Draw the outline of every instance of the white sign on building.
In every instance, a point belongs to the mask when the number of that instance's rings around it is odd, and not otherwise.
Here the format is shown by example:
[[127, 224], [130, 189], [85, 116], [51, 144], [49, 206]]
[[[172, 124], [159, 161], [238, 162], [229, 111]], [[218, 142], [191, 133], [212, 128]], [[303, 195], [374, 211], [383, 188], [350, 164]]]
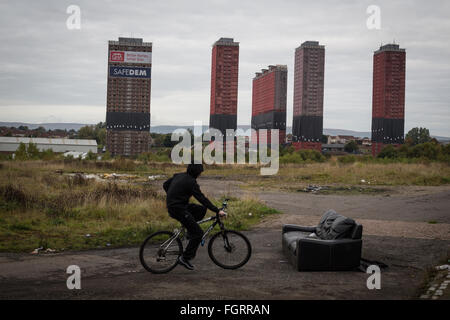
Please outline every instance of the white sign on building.
[[152, 53], [150, 52], [146, 52], [124, 51], [110, 51], [109, 61], [112, 62], [134, 63], [150, 64], [152, 60]]

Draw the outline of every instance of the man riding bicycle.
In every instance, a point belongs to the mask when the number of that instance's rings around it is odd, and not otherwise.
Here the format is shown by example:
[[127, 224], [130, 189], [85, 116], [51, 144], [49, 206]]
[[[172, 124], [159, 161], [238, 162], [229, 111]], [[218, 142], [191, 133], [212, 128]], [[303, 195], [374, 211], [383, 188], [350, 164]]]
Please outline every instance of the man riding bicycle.
[[[194, 267], [190, 262], [195, 256], [203, 235], [203, 231], [197, 222], [204, 218], [207, 209], [219, 214], [219, 216], [224, 216], [227, 214], [215, 206], [204, 195], [201, 191], [199, 186], [196, 180], [204, 170], [202, 164], [195, 164], [193, 163], [188, 165], [186, 173], [177, 173], [171, 178], [164, 182], [163, 187], [167, 194], [166, 202], [169, 214], [173, 218], [177, 220], [187, 229], [189, 242], [182, 256], [178, 257], [178, 262], [188, 269], [193, 271]], [[192, 204], [188, 202], [192, 195], [197, 200], [203, 205]]]

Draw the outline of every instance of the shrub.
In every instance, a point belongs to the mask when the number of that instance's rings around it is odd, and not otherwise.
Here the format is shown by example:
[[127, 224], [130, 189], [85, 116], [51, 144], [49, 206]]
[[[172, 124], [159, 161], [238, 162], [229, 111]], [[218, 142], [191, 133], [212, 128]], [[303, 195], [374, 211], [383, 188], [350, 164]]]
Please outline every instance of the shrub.
[[111, 160], [112, 158], [112, 157], [109, 151], [106, 151], [102, 156], [101, 154], [101, 159], [104, 160]]
[[280, 157], [285, 155], [287, 154], [291, 154], [295, 152], [295, 148], [292, 146], [280, 146], [280, 148], [279, 153]]
[[153, 162], [171, 162], [170, 155], [171, 150], [170, 149], [166, 149], [164, 150], [159, 150], [156, 152], [146, 152], [139, 155], [138, 158], [139, 161], [143, 161], [144, 163]]
[[385, 146], [378, 155], [378, 158], [387, 159], [395, 159], [403, 162], [416, 159], [422, 162], [425, 161], [437, 161], [450, 162], [450, 145], [443, 146], [438, 143], [434, 142], [427, 142], [411, 146], [406, 144], [404, 144], [397, 148], [392, 145]]
[[26, 206], [28, 201], [27, 197], [23, 190], [11, 184], [8, 184], [4, 186], [0, 186], [0, 195], [5, 201], [10, 202], [17, 203], [17, 204], [25, 207]]
[[85, 159], [88, 160], [97, 160], [97, 155], [90, 150], [89, 150], [87, 154]]
[[338, 162], [342, 164], [348, 164], [353, 163], [357, 161], [357, 157], [353, 155], [347, 155], [343, 156], [339, 156], [337, 159]]
[[385, 146], [378, 155], [377, 157], [380, 158], [398, 158], [398, 150], [392, 145], [387, 145], [389, 146]]
[[425, 158], [431, 160], [437, 160], [438, 154], [442, 152], [440, 144], [436, 144], [429, 142], [426, 143], [418, 144], [412, 147], [411, 146], [407, 152], [409, 158]]
[[344, 146], [344, 150], [349, 153], [353, 153], [359, 150], [359, 148], [356, 142], [357, 141], [351, 140]]
[[15, 160], [21, 160], [19, 161], [28, 160], [51, 160], [56, 158], [56, 155], [51, 148], [43, 151], [39, 151], [36, 144], [32, 143], [29, 143], [28, 146], [22, 142], [21, 142], [15, 153]]
[[52, 160], [56, 158], [57, 156], [53, 151], [52, 149], [48, 149], [43, 151], [42, 151], [39, 157], [43, 160]]
[[324, 156], [319, 152], [315, 150], [312, 150], [307, 149], [303, 150], [294, 151], [291, 153], [287, 153], [281, 156], [280, 157], [280, 162], [283, 163], [293, 163], [314, 162], [324, 162], [327, 158]]

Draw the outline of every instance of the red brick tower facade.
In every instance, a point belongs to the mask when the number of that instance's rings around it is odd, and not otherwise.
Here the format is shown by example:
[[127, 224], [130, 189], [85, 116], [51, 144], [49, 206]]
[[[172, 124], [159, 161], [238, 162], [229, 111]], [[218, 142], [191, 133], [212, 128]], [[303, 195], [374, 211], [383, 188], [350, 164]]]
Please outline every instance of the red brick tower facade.
[[295, 50], [294, 90], [292, 140], [296, 149], [314, 149], [321, 152], [321, 141], [323, 130], [323, 107], [324, 83], [325, 47], [316, 41], [307, 41]]
[[210, 112], [210, 128], [214, 128], [220, 130], [224, 135], [226, 129], [231, 129], [236, 130], [237, 126], [237, 110], [238, 88], [239, 47], [239, 42], [234, 42], [232, 38], [221, 38], [214, 43], [212, 51], [211, 91]]
[[388, 44], [380, 47], [380, 49], [374, 52], [373, 63], [373, 86], [372, 109], [372, 155], [376, 156], [386, 144], [398, 145], [404, 143], [404, 125], [405, 103], [405, 78], [406, 54], [405, 49], [400, 49], [398, 44]]
[[264, 69], [260, 72], [258, 72], [253, 80], [252, 97], [252, 116], [251, 127], [257, 131], [261, 129], [267, 129], [267, 142], [270, 143], [271, 135], [270, 129], [279, 129], [279, 141], [280, 145], [285, 143], [286, 137], [286, 111], [287, 89], [287, 65], [270, 65], [268, 69]]
[[137, 38], [119, 38], [119, 41], [109, 41], [108, 54], [107, 104], [106, 123], [107, 134], [106, 139], [106, 149], [113, 155], [133, 156], [148, 151], [150, 139], [150, 107], [152, 52], [152, 43], [147, 43]]

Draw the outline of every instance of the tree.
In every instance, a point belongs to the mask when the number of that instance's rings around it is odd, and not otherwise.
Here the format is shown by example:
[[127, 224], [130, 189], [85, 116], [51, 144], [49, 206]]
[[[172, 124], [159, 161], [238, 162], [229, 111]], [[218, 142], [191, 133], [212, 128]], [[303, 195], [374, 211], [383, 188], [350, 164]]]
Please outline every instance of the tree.
[[406, 142], [411, 145], [415, 145], [423, 143], [430, 142], [431, 140], [430, 134], [428, 129], [420, 127], [416, 127], [412, 129], [406, 134]]
[[80, 139], [91, 139], [96, 140], [97, 143], [100, 148], [104, 146], [106, 141], [106, 124], [102, 122], [97, 123], [99, 124], [93, 125], [89, 125], [81, 127], [78, 131], [78, 133], [76, 137]]
[[163, 143], [165, 138], [165, 136], [164, 134], [152, 133], [151, 134], [153, 146], [158, 147], [163, 147]]
[[26, 145], [22, 142], [21, 142], [15, 153], [15, 159], [18, 160], [26, 160], [28, 158]]
[[77, 137], [80, 139], [93, 139], [95, 138], [94, 131], [94, 126], [88, 125], [87, 126], [81, 127], [78, 131]]
[[351, 140], [344, 146], [344, 150], [349, 153], [353, 153], [357, 151], [358, 151], [359, 148], [356, 142], [357, 141]]
[[172, 141], [171, 138], [171, 134], [166, 134], [163, 141], [163, 146], [166, 147], [170, 147], [170, 148], [175, 146], [178, 142], [179, 141]]
[[39, 159], [40, 155], [39, 149], [38, 149], [36, 144], [32, 143], [29, 143], [27, 148], [27, 152], [28, 158], [33, 159]]
[[96, 127], [95, 133], [95, 137], [98, 145], [101, 147], [105, 145], [106, 141], [106, 128], [98, 127]]

